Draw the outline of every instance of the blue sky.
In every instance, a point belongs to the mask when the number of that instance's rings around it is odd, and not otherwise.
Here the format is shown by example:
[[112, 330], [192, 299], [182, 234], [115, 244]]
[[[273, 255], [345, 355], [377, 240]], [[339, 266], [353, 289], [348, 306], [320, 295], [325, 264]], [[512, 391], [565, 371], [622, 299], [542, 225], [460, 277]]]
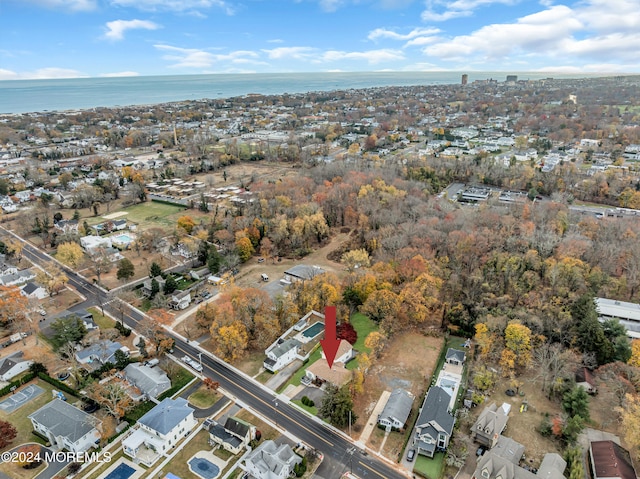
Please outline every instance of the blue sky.
[[0, 18], [4, 27], [0, 39], [0, 80], [14, 79], [217, 73], [247, 73], [335, 71], [510, 71], [587, 72], [640, 72], [637, 52], [640, 44], [640, 0], [454, 0], [45, 0], [0, 0]]

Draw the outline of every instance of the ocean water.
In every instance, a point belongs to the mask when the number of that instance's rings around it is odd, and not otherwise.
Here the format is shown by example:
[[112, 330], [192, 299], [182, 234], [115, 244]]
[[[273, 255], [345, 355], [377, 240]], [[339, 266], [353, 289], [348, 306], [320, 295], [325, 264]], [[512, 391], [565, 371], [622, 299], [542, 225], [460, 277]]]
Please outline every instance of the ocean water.
[[[370, 72], [348, 73], [313, 73], [184, 75], [110, 78], [94, 78], [0, 81], [0, 113], [18, 113], [86, 109], [101, 107], [156, 104], [177, 101], [236, 97], [252, 93], [270, 95], [367, 88], [374, 87], [450, 84], [460, 83], [462, 72]], [[504, 81], [507, 74], [517, 74], [520, 80], [526, 79], [533, 80], [551, 77], [556, 78], [582, 78], [595, 75], [567, 75], [543, 73], [469, 72], [469, 81], [491, 79]]]

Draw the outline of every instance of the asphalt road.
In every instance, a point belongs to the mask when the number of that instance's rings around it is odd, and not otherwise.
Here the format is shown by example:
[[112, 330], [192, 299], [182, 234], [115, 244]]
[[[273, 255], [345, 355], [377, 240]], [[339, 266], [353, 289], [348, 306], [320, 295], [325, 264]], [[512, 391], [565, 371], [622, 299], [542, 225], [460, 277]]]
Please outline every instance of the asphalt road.
[[[346, 436], [331, 428], [317, 418], [313, 418], [279, 398], [261, 384], [249, 377], [235, 370], [209, 353], [200, 350], [179, 336], [169, 333], [175, 340], [174, 350], [176, 356], [180, 357], [186, 354], [199, 361], [199, 353], [202, 353], [202, 363], [205, 375], [219, 382], [222, 388], [234, 397], [311, 447], [323, 453], [326, 459], [343, 465], [344, 472], [350, 469], [359, 477], [365, 479], [379, 478], [396, 479], [407, 477], [406, 473], [402, 473], [376, 457], [358, 449]], [[145, 316], [131, 307], [123, 314], [107, 302], [111, 299], [101, 289], [90, 283], [72, 270], [64, 268], [69, 280], [69, 284], [87, 299], [82, 307], [101, 305], [116, 318], [124, 317], [124, 323], [135, 330], [136, 324]], [[50, 257], [26, 242], [22, 254], [35, 264], [42, 266], [52, 261]]]

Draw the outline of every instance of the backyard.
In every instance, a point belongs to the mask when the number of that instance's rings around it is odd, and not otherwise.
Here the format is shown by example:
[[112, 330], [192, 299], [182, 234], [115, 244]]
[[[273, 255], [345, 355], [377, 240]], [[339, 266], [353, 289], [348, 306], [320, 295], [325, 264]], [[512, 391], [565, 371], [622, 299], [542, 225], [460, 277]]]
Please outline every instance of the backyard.
[[158, 477], [165, 477], [166, 473], [171, 473], [182, 479], [202, 479], [190, 471], [187, 461], [196, 453], [202, 451], [209, 451], [213, 448], [208, 442], [209, 434], [206, 430], [201, 430], [187, 443], [184, 446], [176, 456], [161, 470], [162, 474]]

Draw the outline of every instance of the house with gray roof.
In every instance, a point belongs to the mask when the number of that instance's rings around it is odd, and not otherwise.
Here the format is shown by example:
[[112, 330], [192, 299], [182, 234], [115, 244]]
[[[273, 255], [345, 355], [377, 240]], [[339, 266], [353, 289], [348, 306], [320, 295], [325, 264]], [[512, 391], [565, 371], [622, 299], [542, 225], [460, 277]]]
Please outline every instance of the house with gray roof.
[[302, 458], [295, 453], [288, 444], [282, 444], [278, 446], [276, 443], [270, 440], [266, 440], [259, 446], [245, 457], [245, 468], [251, 477], [258, 479], [285, 479], [289, 477], [293, 471], [294, 466], [302, 461]]
[[198, 423], [193, 414], [194, 410], [184, 398], [166, 398], [138, 420], [137, 425], [122, 442], [123, 452], [135, 462], [150, 466], [161, 457], [168, 455], [180, 440], [189, 434]]
[[477, 442], [489, 448], [495, 447], [502, 433], [506, 427], [509, 416], [508, 415], [511, 406], [505, 403], [500, 407], [494, 402], [483, 409], [471, 429], [472, 438]]
[[54, 399], [28, 416], [32, 423], [34, 430], [48, 438], [53, 449], [66, 449], [72, 452], [84, 452], [99, 443], [101, 423], [98, 419], [76, 407], [60, 399]]
[[398, 388], [391, 392], [382, 412], [378, 418], [378, 424], [384, 427], [388, 428], [403, 429], [410, 414], [414, 398], [414, 396], [409, 392], [400, 388]]
[[[123, 372], [126, 380], [132, 385], [136, 387], [141, 391], [142, 395], [148, 398], [155, 398], [171, 387], [171, 383], [166, 373], [161, 368], [154, 368], [138, 363], [130, 363], [124, 368]], [[133, 398], [136, 399], [143, 399], [141, 398]]]
[[218, 445], [234, 454], [239, 454], [243, 448], [247, 446], [251, 440], [255, 438], [256, 431], [256, 427], [235, 417], [228, 417], [224, 425], [212, 420], [207, 428], [210, 434], [209, 443], [212, 445]]
[[446, 449], [448, 445], [454, 427], [455, 419], [449, 408], [450, 396], [445, 390], [437, 386], [433, 386], [429, 390], [426, 396], [419, 415], [415, 428], [415, 435], [413, 441], [417, 453], [430, 457], [434, 457], [435, 452]]
[[463, 366], [465, 359], [465, 352], [463, 351], [452, 348], [448, 348], [445, 358], [445, 363], [459, 366]]
[[5, 381], [9, 381], [18, 375], [28, 370], [33, 361], [23, 359], [23, 351], [19, 351], [4, 358], [0, 358], [0, 380]]
[[25, 283], [36, 278], [36, 274], [30, 269], [25, 269], [27, 270], [22, 270], [15, 273], [0, 276], [0, 286], [9, 286], [20, 285]]
[[102, 366], [108, 362], [115, 363], [115, 354], [119, 349], [128, 355], [129, 349], [118, 342], [113, 342], [109, 340], [104, 340], [96, 343], [75, 353], [75, 357], [79, 363], [84, 364], [100, 363]]
[[319, 275], [325, 273], [325, 270], [319, 267], [314, 265], [309, 265], [299, 264], [291, 267], [284, 272], [285, 277], [284, 278], [285, 282], [289, 282], [302, 281], [310, 280]]
[[546, 453], [536, 473], [524, 468], [519, 465], [524, 453], [525, 447], [521, 444], [509, 438], [501, 436], [495, 447], [485, 452], [479, 459], [475, 470], [471, 479], [564, 479], [563, 473], [566, 467], [566, 463], [561, 456], [555, 453]]
[[274, 373], [280, 370], [295, 360], [299, 350], [301, 343], [295, 339], [291, 339], [283, 340], [279, 339], [265, 351], [267, 357], [263, 363], [264, 368]]

